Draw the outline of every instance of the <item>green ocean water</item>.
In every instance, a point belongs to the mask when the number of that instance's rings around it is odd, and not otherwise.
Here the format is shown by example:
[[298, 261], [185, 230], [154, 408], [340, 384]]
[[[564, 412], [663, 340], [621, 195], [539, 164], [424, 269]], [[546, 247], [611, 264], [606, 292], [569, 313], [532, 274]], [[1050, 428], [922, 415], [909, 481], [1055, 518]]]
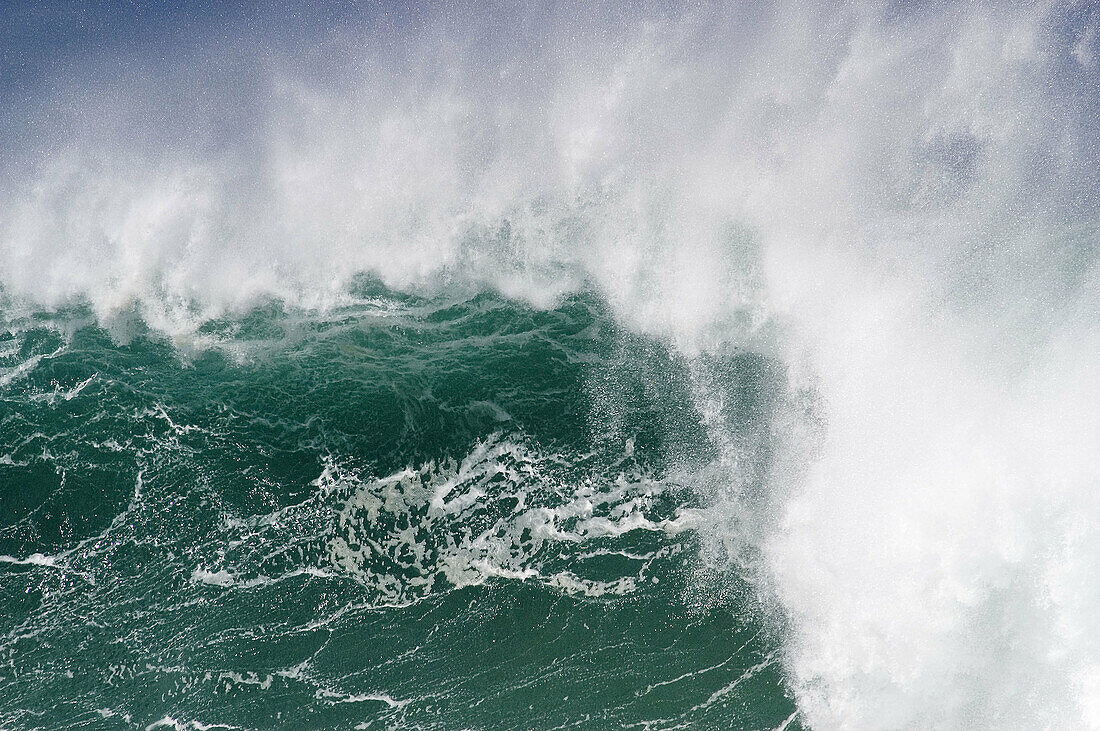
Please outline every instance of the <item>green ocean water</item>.
[[723, 386], [721, 413], [734, 433], [758, 440], [778, 376], [766, 359], [742, 352], [691, 365], [664, 344], [622, 331], [598, 296], [580, 294], [542, 311], [488, 292], [416, 297], [363, 278], [341, 308], [319, 312], [289, 310], [277, 302], [203, 325], [191, 340], [174, 342], [146, 327], [136, 315], [100, 323], [83, 307], [45, 312], [5, 305], [0, 333], [0, 728], [605, 729], [797, 729], [779, 662], [777, 636], [708, 517], [717, 497], [708, 486], [719, 452], [692, 403], [700, 368]]

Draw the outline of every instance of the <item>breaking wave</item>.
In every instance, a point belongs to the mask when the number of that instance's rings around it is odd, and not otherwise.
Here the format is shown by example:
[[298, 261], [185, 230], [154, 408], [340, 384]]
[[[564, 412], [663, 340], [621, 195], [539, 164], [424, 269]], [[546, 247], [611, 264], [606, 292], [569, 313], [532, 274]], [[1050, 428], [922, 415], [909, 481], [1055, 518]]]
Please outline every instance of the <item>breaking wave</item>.
[[[591, 291], [606, 301], [618, 326], [659, 343], [686, 365], [685, 395], [712, 453], [681, 480], [697, 503], [686, 513], [666, 504], [664, 479], [623, 468], [589, 482], [556, 479], [554, 457], [499, 435], [454, 458], [376, 473], [329, 462], [303, 503], [224, 522], [225, 551], [194, 559], [192, 581], [232, 591], [299, 572], [352, 576], [379, 603], [404, 604], [438, 589], [518, 575], [583, 596], [618, 592], [646, 579], [651, 553], [603, 554], [599, 537], [629, 530], [665, 534], [690, 523], [706, 561], [749, 582], [780, 636], [778, 658], [805, 725], [815, 728], [1100, 728], [1100, 501], [1100, 378], [1100, 271], [1097, 267], [1100, 137], [1097, 8], [1090, 2], [984, 4], [863, 2], [592, 7], [424, 9], [395, 24], [375, 16], [262, 49], [247, 33], [237, 40], [245, 81], [204, 60], [184, 67], [141, 57], [120, 71], [76, 70], [15, 112], [0, 199], [0, 282], [8, 325], [76, 310], [123, 343], [135, 333], [156, 332], [189, 357], [228, 347], [242, 362], [369, 301], [364, 273], [406, 297], [465, 299], [487, 289], [547, 311]], [[13, 327], [0, 348], [0, 389], [12, 389], [71, 342], [74, 330]], [[265, 306], [301, 317], [272, 335], [238, 336]], [[38, 397], [67, 400], [101, 387], [86, 374]], [[758, 400], [745, 397], [746, 373], [728, 364], [758, 356]], [[591, 419], [607, 426], [623, 411], [613, 387]], [[35, 553], [2, 561], [51, 571], [55, 558]], [[511, 418], [484, 398], [478, 420]], [[367, 541], [364, 522], [386, 529]]]

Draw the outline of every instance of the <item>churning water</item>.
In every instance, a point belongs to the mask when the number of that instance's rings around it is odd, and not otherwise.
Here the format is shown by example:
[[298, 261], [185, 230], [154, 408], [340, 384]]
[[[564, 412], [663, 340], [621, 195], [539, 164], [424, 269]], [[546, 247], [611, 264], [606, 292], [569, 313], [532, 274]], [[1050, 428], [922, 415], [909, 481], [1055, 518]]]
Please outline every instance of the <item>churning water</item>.
[[[128, 37], [7, 89], [0, 190], [0, 726], [5, 728], [838, 729], [1100, 728], [1100, 8], [1093, 3], [883, 3], [832, 3], [370, 7], [325, 14], [279, 6], [169, 26], [154, 42]], [[17, 30], [41, 20], [19, 2], [2, 12]]]

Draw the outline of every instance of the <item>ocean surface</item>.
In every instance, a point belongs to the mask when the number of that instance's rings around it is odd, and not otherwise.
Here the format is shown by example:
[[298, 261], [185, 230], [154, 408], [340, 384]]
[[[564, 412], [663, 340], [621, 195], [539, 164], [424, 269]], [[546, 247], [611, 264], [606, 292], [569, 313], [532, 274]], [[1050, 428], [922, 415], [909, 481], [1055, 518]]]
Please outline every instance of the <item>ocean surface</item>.
[[[689, 405], [693, 376], [682, 358], [617, 326], [598, 296], [581, 293], [541, 312], [487, 292], [459, 298], [410, 298], [361, 280], [346, 305], [320, 316], [269, 305], [203, 325], [204, 348], [183, 353], [135, 321], [124, 334], [107, 332], [82, 308], [4, 321], [0, 477], [9, 486], [0, 533], [0, 591], [2, 595], [0, 724], [6, 728], [565, 728], [774, 728], [795, 712], [777, 663], [776, 646], [743, 581], [700, 558], [698, 529], [709, 502], [696, 483], [717, 451]], [[774, 364], [747, 353], [714, 364], [738, 384], [726, 418], [747, 436], [759, 432], [776, 377]]]
[[0, 729], [246, 729], [834, 731], [1100, 729], [1100, 4], [1087, 0], [938, 2], [777, 0], [670, 2], [218, 2], [9, 0], [0, 4]]

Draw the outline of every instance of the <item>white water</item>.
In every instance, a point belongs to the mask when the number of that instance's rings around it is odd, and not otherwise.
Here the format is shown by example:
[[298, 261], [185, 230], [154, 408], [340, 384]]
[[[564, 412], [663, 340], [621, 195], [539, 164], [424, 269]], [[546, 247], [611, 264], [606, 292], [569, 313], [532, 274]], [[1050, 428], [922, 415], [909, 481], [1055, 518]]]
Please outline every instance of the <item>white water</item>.
[[[674, 486], [649, 478], [627, 459], [613, 464], [583, 465], [584, 455], [542, 455], [497, 434], [478, 444], [457, 464], [431, 462], [374, 479], [332, 462], [313, 483], [316, 490], [306, 501], [267, 514], [242, 518], [226, 516], [208, 561], [192, 570], [192, 582], [249, 589], [304, 575], [349, 577], [361, 586], [363, 598], [373, 606], [406, 607], [435, 592], [481, 584], [493, 578], [539, 582], [573, 595], [595, 596], [632, 594], [639, 585], [655, 580], [650, 566], [679, 548], [670, 546], [628, 553], [594, 546], [601, 539], [639, 530], [671, 537], [704, 523], [697, 509], [683, 508], [662, 516], [658, 503]], [[590, 560], [613, 553], [621, 559], [619, 571], [591, 567]]]
[[[391, 286], [426, 290], [446, 283], [489, 284], [542, 305], [588, 282], [596, 284], [631, 326], [671, 340], [690, 355], [737, 345], [762, 350], [789, 365], [791, 401], [764, 511], [753, 527], [761, 591], [787, 620], [783, 660], [805, 720], [815, 728], [1100, 728], [1100, 379], [1100, 274], [1096, 267], [1100, 165], [1100, 12], [1088, 2], [981, 6], [863, 2], [841, 8], [794, 3], [763, 9], [755, 3], [685, 12], [560, 9], [522, 18], [513, 11], [429, 18], [401, 32], [333, 31], [312, 54], [288, 48], [257, 60], [246, 100], [213, 85], [201, 115], [192, 106], [216, 65], [169, 70], [181, 100], [140, 76], [61, 79], [27, 112], [33, 144], [12, 155], [0, 209], [0, 281], [9, 296], [53, 307], [83, 297], [106, 321], [135, 309], [147, 322], [185, 343], [202, 320], [270, 294], [309, 308], [334, 304], [354, 272], [374, 270]], [[707, 417], [722, 394], [700, 387], [699, 410]], [[727, 504], [736, 511], [740, 499], [732, 454]], [[798, 415], [800, 393], [815, 403], [809, 418]]]

